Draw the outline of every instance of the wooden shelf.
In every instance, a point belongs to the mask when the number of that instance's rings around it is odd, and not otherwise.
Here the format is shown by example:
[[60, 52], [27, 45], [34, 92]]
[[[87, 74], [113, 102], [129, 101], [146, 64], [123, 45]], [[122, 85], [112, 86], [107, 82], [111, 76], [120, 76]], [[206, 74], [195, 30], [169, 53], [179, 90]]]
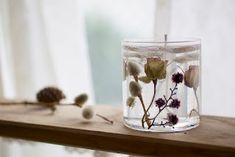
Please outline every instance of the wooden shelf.
[[202, 116], [202, 118], [200, 126], [190, 131], [178, 133], [151, 133], [134, 131], [125, 127], [122, 122], [122, 112], [121, 107], [103, 106], [96, 105], [96, 111], [114, 120], [114, 124], [112, 125], [98, 118], [95, 118], [91, 121], [83, 120], [80, 115], [80, 109], [72, 106], [60, 106], [54, 115], [51, 115], [49, 110], [41, 110], [34, 106], [16, 106], [10, 105], [8, 106], [0, 106], [0, 136], [10, 137], [43, 142], [72, 146], [107, 151], [139, 155], [160, 156], [168, 156], [181, 157], [188, 156], [192, 157], [209, 156], [213, 157], [220, 156], [235, 156], [235, 118], [216, 117], [208, 116]]

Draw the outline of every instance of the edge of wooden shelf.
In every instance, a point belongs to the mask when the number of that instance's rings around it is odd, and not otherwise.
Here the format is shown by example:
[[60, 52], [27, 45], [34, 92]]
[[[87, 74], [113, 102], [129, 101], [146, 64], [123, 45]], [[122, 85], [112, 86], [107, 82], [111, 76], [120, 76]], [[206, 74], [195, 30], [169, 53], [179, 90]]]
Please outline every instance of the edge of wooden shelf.
[[114, 152], [132, 154], [152, 156], [185, 156], [235, 156], [235, 118], [229, 118], [209, 116], [202, 116], [201, 123], [199, 127], [187, 132], [173, 133], [159, 133], [139, 132], [126, 128], [122, 123], [122, 111], [120, 107], [104, 106], [95, 106], [96, 111], [114, 120], [113, 126], [96, 117], [91, 121], [83, 120], [80, 116], [80, 110], [72, 107], [59, 107], [57, 112], [54, 116], [49, 116], [48, 111], [39, 111], [35, 110], [31, 107], [9, 106], [0, 109], [0, 136], [50, 143], [71, 146]]

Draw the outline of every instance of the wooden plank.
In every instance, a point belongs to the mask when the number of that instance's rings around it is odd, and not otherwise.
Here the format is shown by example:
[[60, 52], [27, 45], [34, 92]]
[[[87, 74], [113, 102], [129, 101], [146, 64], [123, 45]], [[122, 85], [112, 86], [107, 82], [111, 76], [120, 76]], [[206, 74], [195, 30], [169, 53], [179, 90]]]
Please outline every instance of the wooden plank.
[[36, 141], [86, 148], [100, 150], [123, 153], [150, 156], [180, 156], [182, 157], [187, 156], [198, 157], [209, 156], [213, 157], [220, 156], [235, 156], [235, 118], [231, 118], [207, 116], [202, 116], [202, 118], [200, 126], [190, 131], [178, 133], [156, 133], [140, 132], [129, 129], [124, 126], [122, 122], [122, 112], [121, 107], [103, 106], [98, 105], [95, 107], [97, 112], [114, 120], [114, 124], [112, 125], [98, 118], [95, 118], [90, 121], [87, 121], [81, 118], [80, 109], [72, 106], [60, 106], [54, 115], [51, 115], [50, 110], [42, 110], [35, 106], [16, 106], [10, 105], [8, 106], [0, 106], [0, 136], [10, 137]]

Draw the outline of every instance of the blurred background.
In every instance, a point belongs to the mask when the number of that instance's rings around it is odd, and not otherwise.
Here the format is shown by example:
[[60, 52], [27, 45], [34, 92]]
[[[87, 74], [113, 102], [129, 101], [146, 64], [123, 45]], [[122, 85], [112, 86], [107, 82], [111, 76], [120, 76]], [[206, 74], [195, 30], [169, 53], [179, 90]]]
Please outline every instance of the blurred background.
[[[0, 0], [0, 99], [22, 98], [35, 99], [35, 93], [41, 88], [48, 85], [55, 85], [63, 89], [70, 101], [75, 95], [86, 92], [90, 95], [89, 104], [96, 104], [121, 105], [121, 82], [122, 76], [121, 71], [122, 67], [121, 60], [121, 40], [128, 38], [140, 39], [153, 38], [161, 38], [165, 34], [174, 37], [197, 37], [202, 39], [202, 114], [235, 117], [235, 110], [233, 97], [235, 89], [235, 64], [234, 60], [235, 56], [234, 50], [235, 34], [235, 1], [231, 0], [176, 0], [121, 0], [117, 1], [103, 0], [31, 0]], [[0, 143], [0, 157], [12, 157], [45, 156], [52, 155], [61, 156], [72, 155], [60, 146], [45, 144], [22, 144], [2, 139]], [[91, 153], [71, 153], [75, 156], [100, 156], [96, 151]], [[112, 156], [116, 154], [108, 154]]]

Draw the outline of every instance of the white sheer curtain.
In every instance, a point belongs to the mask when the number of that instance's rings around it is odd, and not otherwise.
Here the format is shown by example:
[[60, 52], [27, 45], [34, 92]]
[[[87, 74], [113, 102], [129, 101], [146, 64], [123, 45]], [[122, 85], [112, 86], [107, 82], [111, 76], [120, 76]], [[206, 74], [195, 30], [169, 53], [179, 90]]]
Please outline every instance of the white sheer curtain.
[[[76, 95], [82, 92], [88, 93], [90, 97], [90, 103], [94, 102], [91, 79], [90, 66], [87, 48], [84, 22], [82, 8], [80, 0], [69, 1], [65, 0], [0, 0], [0, 94], [0, 98], [21, 98], [34, 99], [37, 90], [48, 85], [55, 85], [63, 89], [67, 96], [71, 100]], [[60, 147], [48, 144], [29, 146], [29, 144], [23, 145], [20, 143], [13, 143], [3, 140], [0, 144], [0, 156], [5, 157], [48, 156], [52, 155], [61, 156], [70, 155]]]
[[34, 97], [35, 91], [36, 91], [43, 86], [50, 84], [55, 84], [64, 89], [67, 95], [71, 98], [76, 94], [83, 92], [87, 92], [91, 97], [91, 101], [93, 101], [90, 67], [87, 50], [86, 39], [84, 28], [84, 22], [82, 9], [79, 0], [68, 2], [65, 0], [52, 0], [48, 1], [38, 0], [0, 0], [1, 4], [1, 26], [0, 24], [1, 32], [0, 36], [1, 40], [1, 64], [2, 78], [4, 90], [4, 95], [8, 97]]
[[207, 114], [225, 116], [235, 116], [235, 107], [233, 103], [233, 100], [235, 88], [235, 74], [234, 70], [235, 64], [234, 60], [235, 56], [234, 50], [235, 34], [235, 1], [233, 0], [191, 0], [157, 0], [156, 6], [155, 31], [155, 36], [163, 36], [164, 33], [168, 33], [170, 36], [177, 37], [198, 37], [202, 39], [202, 113]]

